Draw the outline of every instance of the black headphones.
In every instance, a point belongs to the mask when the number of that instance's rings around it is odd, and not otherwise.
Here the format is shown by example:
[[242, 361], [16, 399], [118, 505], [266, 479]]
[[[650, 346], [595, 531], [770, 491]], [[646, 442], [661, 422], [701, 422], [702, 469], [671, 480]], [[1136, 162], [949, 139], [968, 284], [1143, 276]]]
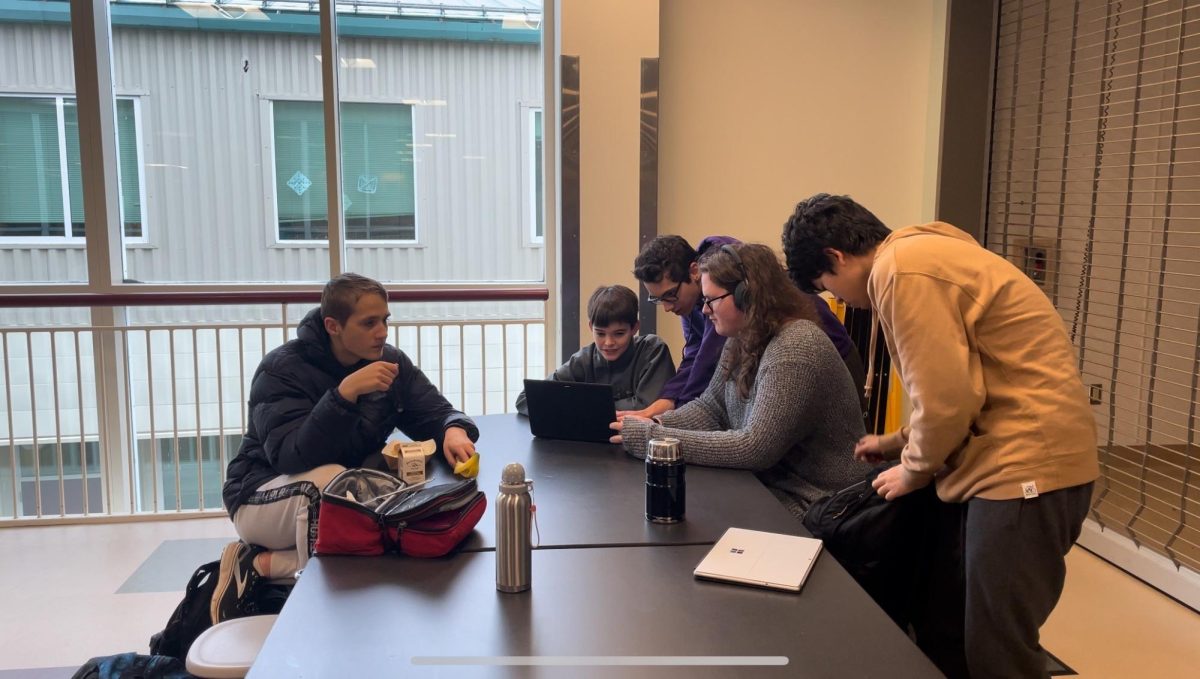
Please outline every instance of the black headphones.
[[732, 292], [733, 301], [737, 309], [744, 311], [748, 305], [749, 289], [746, 281], [748, 277], [745, 267], [736, 249], [730, 244], [726, 244], [721, 246], [721, 251], [728, 254], [738, 269], [741, 279], [737, 283]]

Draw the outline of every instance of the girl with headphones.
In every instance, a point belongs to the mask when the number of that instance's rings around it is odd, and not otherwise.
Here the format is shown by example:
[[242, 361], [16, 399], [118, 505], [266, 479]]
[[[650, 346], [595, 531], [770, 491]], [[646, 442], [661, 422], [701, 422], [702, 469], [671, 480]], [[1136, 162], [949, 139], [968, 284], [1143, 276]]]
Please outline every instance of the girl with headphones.
[[652, 419], [628, 416], [611, 426], [619, 433], [612, 439], [636, 457], [643, 458], [649, 438], [678, 437], [687, 463], [753, 470], [782, 503], [800, 519], [813, 501], [859, 480], [869, 468], [848, 456], [864, 432], [857, 390], [835, 347], [820, 327], [812, 301], [792, 285], [773, 250], [760, 244], [731, 244], [709, 252], [700, 262], [703, 309], [720, 335], [728, 338], [713, 380], [701, 398]]

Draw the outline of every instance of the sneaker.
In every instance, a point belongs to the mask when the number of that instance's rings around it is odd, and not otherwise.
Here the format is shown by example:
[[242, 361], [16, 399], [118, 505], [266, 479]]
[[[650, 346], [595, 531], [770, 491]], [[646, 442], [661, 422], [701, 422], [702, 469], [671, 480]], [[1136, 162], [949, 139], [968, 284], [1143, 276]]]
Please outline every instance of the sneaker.
[[231, 618], [241, 617], [249, 612], [247, 606], [251, 601], [251, 595], [261, 578], [254, 566], [254, 557], [265, 548], [238, 541], [227, 544], [222, 553], [218, 578], [211, 602], [210, 610], [213, 625]]

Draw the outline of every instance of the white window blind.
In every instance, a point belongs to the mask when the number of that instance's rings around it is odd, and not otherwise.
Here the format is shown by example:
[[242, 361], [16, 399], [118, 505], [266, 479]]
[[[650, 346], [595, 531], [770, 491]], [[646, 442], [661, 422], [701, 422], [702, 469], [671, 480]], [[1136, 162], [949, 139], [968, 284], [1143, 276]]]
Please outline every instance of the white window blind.
[[987, 223], [987, 247], [1006, 255], [1038, 281], [1059, 310], [1080, 355], [1081, 372], [1092, 393], [1099, 434], [1102, 477], [1095, 489], [1092, 519], [1169, 558], [1179, 567], [1200, 572], [1200, 446], [1197, 421], [1200, 309], [1200, 3], [1175, 1], [1122, 2], [1103, 0], [1002, 0], [1000, 11]]

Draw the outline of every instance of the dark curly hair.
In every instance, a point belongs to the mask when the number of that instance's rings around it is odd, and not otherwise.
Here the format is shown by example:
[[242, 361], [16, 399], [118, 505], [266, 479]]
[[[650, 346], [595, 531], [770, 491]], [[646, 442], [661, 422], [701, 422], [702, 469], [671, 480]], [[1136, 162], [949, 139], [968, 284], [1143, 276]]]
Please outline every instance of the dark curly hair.
[[830, 248], [852, 255], [864, 254], [874, 248], [890, 234], [889, 229], [871, 212], [848, 196], [819, 193], [797, 203], [793, 214], [783, 226], [782, 245], [789, 275], [798, 288], [806, 292], [816, 292], [811, 282], [832, 269], [824, 249]]
[[664, 235], [655, 238], [647, 243], [635, 258], [633, 274], [640, 282], [656, 283], [662, 280], [678, 283], [688, 281], [690, 264], [697, 260], [697, 253], [687, 240], [677, 235]]
[[731, 292], [744, 280], [747, 290], [746, 304], [742, 310], [746, 315], [746, 325], [736, 338], [729, 338], [728, 373], [736, 382], [741, 398], [747, 399], [755, 381], [759, 363], [767, 345], [785, 323], [799, 318], [820, 324], [812, 299], [798, 290], [790, 283], [776, 254], [767, 246], [759, 244], [736, 244], [731, 246], [743, 263], [740, 267], [723, 247], [710, 249], [700, 260], [700, 271], [709, 276], [710, 281]]

